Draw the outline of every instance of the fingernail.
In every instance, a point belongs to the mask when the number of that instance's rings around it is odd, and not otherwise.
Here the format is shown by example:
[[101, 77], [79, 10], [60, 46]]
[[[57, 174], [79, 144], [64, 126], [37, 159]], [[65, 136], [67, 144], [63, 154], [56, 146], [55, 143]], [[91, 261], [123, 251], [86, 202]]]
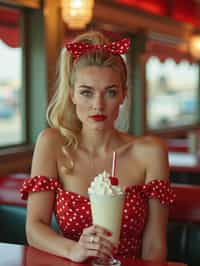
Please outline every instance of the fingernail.
[[112, 236], [112, 233], [108, 231], [106, 231], [106, 235], [108, 236]]

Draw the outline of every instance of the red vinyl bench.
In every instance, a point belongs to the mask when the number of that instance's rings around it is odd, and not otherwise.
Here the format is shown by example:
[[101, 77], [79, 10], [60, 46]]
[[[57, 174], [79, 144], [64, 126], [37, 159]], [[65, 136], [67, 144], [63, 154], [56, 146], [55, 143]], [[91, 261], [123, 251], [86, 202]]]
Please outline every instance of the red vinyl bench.
[[200, 266], [200, 249], [199, 251], [200, 243], [200, 186], [195, 185], [177, 184], [173, 183], [172, 186], [176, 194], [176, 199], [174, 203], [170, 208], [169, 213], [168, 236], [168, 259], [173, 260], [181, 261], [188, 264], [190, 266]]

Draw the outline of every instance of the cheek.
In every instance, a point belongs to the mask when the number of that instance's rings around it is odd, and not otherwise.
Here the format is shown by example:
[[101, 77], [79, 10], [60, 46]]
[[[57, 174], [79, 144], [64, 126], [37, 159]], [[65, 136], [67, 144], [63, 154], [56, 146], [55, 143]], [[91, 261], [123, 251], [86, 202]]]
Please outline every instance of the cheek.
[[120, 106], [120, 102], [116, 102], [118, 103], [114, 103], [110, 105], [110, 112], [112, 115], [112, 117], [117, 118], [119, 111]]
[[84, 118], [86, 115], [88, 111], [89, 107], [88, 103], [84, 101], [78, 101], [76, 104], [76, 112], [78, 117], [80, 118]]

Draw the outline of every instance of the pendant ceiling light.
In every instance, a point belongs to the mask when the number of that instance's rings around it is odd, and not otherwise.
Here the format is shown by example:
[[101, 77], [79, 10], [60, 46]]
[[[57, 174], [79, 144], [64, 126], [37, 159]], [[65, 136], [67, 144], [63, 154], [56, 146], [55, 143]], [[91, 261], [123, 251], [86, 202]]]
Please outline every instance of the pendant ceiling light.
[[93, 13], [94, 0], [61, 0], [61, 9], [63, 21], [67, 24], [70, 29], [84, 29], [89, 22], [91, 21]]

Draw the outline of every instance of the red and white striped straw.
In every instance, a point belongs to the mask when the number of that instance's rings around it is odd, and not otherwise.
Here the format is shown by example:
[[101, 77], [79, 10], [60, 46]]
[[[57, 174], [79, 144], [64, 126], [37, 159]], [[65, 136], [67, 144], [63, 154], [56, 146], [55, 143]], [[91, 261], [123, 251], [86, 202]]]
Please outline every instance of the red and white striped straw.
[[114, 150], [113, 154], [112, 165], [112, 177], [116, 176], [115, 175], [116, 167], [116, 153]]

